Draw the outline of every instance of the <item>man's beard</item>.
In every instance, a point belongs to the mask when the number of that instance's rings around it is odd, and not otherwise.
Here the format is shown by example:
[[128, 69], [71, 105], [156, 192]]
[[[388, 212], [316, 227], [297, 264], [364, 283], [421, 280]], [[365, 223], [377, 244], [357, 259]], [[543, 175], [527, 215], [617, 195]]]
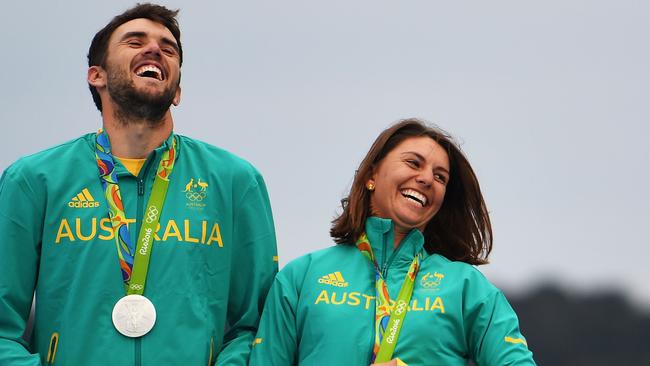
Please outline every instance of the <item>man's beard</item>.
[[125, 125], [138, 121], [145, 121], [148, 125], [153, 126], [159, 125], [172, 103], [178, 87], [177, 83], [172, 85], [159, 94], [151, 94], [137, 90], [132, 80], [129, 79], [127, 74], [121, 70], [109, 70], [108, 75], [107, 89], [110, 96], [116, 105], [115, 116], [119, 121]]

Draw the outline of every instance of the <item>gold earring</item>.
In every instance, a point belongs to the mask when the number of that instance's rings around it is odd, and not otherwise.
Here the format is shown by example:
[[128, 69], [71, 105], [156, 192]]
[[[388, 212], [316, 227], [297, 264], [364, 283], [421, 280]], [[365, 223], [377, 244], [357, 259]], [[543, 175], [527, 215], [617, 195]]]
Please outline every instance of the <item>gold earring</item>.
[[366, 188], [370, 191], [374, 191], [375, 189], [375, 184], [373, 182], [369, 181], [368, 183], [367, 181]]

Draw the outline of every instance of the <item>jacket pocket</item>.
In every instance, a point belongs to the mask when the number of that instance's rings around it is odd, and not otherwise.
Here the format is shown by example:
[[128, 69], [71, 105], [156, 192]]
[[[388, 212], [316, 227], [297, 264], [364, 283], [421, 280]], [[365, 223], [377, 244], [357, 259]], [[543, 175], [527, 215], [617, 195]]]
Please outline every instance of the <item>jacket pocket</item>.
[[48, 352], [46, 360], [46, 365], [54, 365], [55, 360], [56, 356], [56, 353], [59, 341], [59, 333], [57, 332], [53, 332], [51, 336], [50, 342], [48, 348]]

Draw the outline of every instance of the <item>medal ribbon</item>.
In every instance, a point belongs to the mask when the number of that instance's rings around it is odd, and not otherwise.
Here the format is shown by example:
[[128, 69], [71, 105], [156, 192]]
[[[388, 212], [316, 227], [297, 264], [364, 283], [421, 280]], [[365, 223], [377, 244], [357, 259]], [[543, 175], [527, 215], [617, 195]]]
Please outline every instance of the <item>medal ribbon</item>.
[[356, 245], [363, 255], [367, 257], [375, 267], [376, 287], [375, 337], [371, 363], [381, 363], [390, 361], [395, 349], [401, 328], [403, 324], [412, 295], [422, 253], [418, 253], [414, 258], [408, 270], [394, 306], [390, 305], [390, 297], [385, 280], [378, 266], [366, 233], [363, 233], [357, 241]]
[[101, 130], [96, 134], [96, 160], [102, 185], [108, 206], [108, 211], [112, 226], [122, 275], [128, 295], [134, 294], [143, 295], [149, 262], [155, 234], [162, 210], [169, 183], [169, 177], [172, 172], [176, 155], [176, 139], [173, 137], [171, 147], [164, 151], [158, 167], [151, 195], [148, 201], [142, 222], [142, 226], [137, 239], [137, 247], [134, 247], [130, 237], [117, 177], [113, 156], [111, 152], [109, 139], [106, 133]]

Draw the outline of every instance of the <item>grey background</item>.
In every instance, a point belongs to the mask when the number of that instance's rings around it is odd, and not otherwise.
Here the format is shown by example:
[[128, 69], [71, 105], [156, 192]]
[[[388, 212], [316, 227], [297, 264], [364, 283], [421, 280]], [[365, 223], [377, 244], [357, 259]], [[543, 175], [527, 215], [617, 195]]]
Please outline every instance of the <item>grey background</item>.
[[[193, 1], [163, 1], [168, 5], [179, 8], [184, 52], [181, 105], [174, 110], [176, 131], [224, 147], [252, 161], [266, 177], [274, 210], [281, 265], [302, 254], [331, 245], [328, 235], [329, 224], [350, 184], [353, 172], [379, 131], [400, 118], [416, 116], [438, 124], [458, 138], [478, 174], [493, 220], [496, 241], [491, 264], [480, 269], [494, 282], [509, 291], [524, 291], [551, 280], [568, 289], [585, 292], [618, 287], [644, 308], [650, 307], [648, 225], [650, 219], [648, 121], [650, 3], [642, 1], [559, 0], [536, 1], [330, 1], [322, 2], [288, 1], [205, 2]], [[86, 86], [86, 52], [93, 34], [115, 15], [135, 3], [130, 1], [94, 2], [75, 0], [60, 3], [39, 1], [5, 3], [0, 29], [4, 41], [0, 58], [1, 106], [0, 171], [22, 156], [98, 129], [101, 121]]]

